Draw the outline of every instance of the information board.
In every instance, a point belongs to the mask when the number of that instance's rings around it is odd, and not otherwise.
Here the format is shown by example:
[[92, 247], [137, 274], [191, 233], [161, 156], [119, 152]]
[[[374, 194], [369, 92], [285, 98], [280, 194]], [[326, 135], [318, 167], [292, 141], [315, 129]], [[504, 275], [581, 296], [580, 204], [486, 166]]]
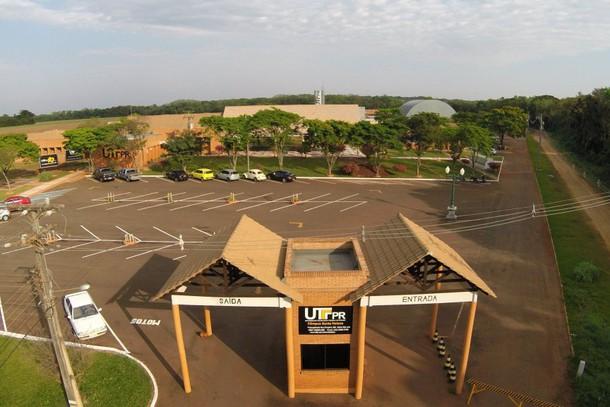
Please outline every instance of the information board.
[[338, 334], [350, 334], [352, 330], [353, 310], [351, 306], [301, 306], [299, 309], [299, 335]]
[[56, 167], [59, 165], [58, 158], [57, 154], [52, 154], [48, 155], [41, 155], [39, 158], [39, 166], [41, 169], [46, 168]]

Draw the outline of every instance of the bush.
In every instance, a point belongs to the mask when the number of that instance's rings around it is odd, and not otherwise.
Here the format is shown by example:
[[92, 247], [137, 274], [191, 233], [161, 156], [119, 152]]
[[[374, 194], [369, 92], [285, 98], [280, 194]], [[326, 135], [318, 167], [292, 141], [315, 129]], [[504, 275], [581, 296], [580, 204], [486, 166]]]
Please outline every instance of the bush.
[[404, 164], [394, 164], [392, 167], [392, 168], [395, 172], [404, 173], [407, 171], [407, 166]]
[[38, 178], [40, 182], [46, 182], [50, 181], [54, 179], [54, 177], [53, 173], [49, 172], [44, 172], [40, 173]]
[[495, 161], [489, 161], [487, 164], [487, 166], [491, 169], [496, 171], [499, 170], [500, 166], [501, 166], [501, 162]]
[[342, 167], [342, 170], [344, 174], [354, 176], [358, 176], [360, 172], [360, 166], [357, 164], [353, 162], [349, 162]]
[[601, 272], [599, 268], [590, 262], [582, 261], [575, 266], [573, 271], [576, 280], [580, 282], [589, 283], [595, 282], [599, 279]]

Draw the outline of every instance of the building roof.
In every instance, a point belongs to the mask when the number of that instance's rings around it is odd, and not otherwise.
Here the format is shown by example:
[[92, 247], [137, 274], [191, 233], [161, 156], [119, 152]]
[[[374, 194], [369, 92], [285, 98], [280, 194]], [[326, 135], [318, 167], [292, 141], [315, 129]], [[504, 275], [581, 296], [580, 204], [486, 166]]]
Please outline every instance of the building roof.
[[296, 300], [301, 300], [302, 296], [299, 292], [282, 281], [285, 251], [283, 238], [245, 215], [243, 215], [234, 225], [212, 236], [204, 242], [202, 254], [185, 258], [171, 275], [161, 289], [152, 297], [153, 301], [181, 286], [221, 259], [225, 260], [245, 273], [280, 293]]
[[418, 99], [409, 101], [403, 104], [399, 109], [402, 114], [406, 116], [412, 116], [419, 113], [426, 112], [439, 114], [442, 117], [450, 118], [450, 117], [457, 112], [447, 103], [439, 100], [429, 99]]
[[312, 104], [310, 105], [261, 105], [239, 106], [225, 106], [223, 117], [237, 117], [243, 115], [253, 115], [261, 110], [276, 108], [288, 112], [297, 114], [307, 119], [332, 120], [338, 120], [350, 123], [354, 123], [365, 120], [365, 108], [354, 104], [322, 104], [316, 105]]

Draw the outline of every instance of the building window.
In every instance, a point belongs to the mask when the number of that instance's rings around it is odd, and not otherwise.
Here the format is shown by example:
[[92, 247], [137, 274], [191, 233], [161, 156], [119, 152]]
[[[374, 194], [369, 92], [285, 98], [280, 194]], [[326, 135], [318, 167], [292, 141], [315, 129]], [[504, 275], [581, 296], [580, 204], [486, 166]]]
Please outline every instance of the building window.
[[349, 369], [350, 359], [350, 344], [309, 344], [305, 345], [301, 345], [301, 366], [302, 370], [342, 369]]

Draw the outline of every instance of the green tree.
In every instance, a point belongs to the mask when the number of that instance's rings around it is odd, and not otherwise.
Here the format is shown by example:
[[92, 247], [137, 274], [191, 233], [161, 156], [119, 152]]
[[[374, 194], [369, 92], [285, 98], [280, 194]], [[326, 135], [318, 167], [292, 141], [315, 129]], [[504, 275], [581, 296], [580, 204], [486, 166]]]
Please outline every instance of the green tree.
[[362, 152], [366, 155], [368, 160], [373, 166], [377, 177], [380, 176], [381, 161], [388, 155], [388, 150], [394, 148], [400, 148], [401, 146], [397, 133], [382, 125], [376, 124], [372, 124], [367, 121], [360, 121], [353, 126], [350, 136], [350, 143], [356, 146], [359, 146]]
[[421, 158], [427, 149], [437, 142], [441, 131], [441, 127], [445, 121], [436, 113], [423, 112], [409, 117], [408, 124], [410, 129], [409, 140], [417, 157], [416, 170], [416, 176], [420, 177]]
[[448, 127], [443, 129], [441, 133], [441, 138], [443, 142], [449, 146], [450, 154], [454, 165], [461, 157], [465, 148], [470, 148], [472, 152], [471, 158], [472, 160], [472, 167], [475, 168], [475, 160], [476, 156], [480, 151], [487, 154], [490, 150], [493, 142], [490, 132], [486, 129], [473, 124], [463, 124], [458, 127]]
[[250, 118], [250, 127], [254, 133], [260, 136], [268, 137], [273, 141], [274, 151], [276, 155], [280, 169], [283, 169], [283, 160], [287, 144], [290, 138], [298, 129], [301, 123], [302, 118], [296, 114], [283, 111], [276, 108], [259, 111]]
[[350, 124], [342, 121], [328, 120], [330, 121], [312, 120], [307, 120], [304, 124], [307, 129], [303, 142], [304, 146], [303, 151], [311, 151], [311, 149], [318, 149], [322, 152], [327, 164], [327, 176], [333, 176], [332, 171], [340, 155], [345, 149], [346, 144], [348, 143], [351, 132], [351, 128]]
[[122, 142], [116, 138], [117, 134], [115, 130], [106, 126], [107, 127], [91, 128], [80, 128], [64, 131], [63, 135], [65, 139], [64, 144], [65, 148], [82, 154], [88, 162], [90, 172], [92, 172], [94, 168], [93, 157], [94, 152], [101, 147]]
[[488, 124], [488, 128], [492, 131], [497, 134], [500, 139], [500, 145], [503, 150], [504, 147], [504, 139], [506, 136], [510, 136], [514, 138], [524, 137], [528, 124], [528, 118], [526, 113], [521, 108], [512, 106], [507, 106], [500, 108], [492, 109], [487, 118]]
[[[115, 128], [118, 137], [117, 142], [122, 144], [122, 148], [128, 151], [132, 161], [132, 165], [138, 169], [144, 166], [143, 160], [143, 150], [146, 145], [146, 136], [150, 133], [149, 128], [149, 124], [145, 122], [137, 115], [132, 115], [128, 117], [121, 119], [119, 123], [115, 125], [110, 125], [111, 128]], [[140, 160], [136, 160], [139, 156]]]
[[8, 188], [11, 189], [10, 179], [9, 181], [8, 173], [14, 166], [18, 158], [35, 161], [39, 156], [39, 147], [28, 140], [26, 134], [10, 134], [8, 135], [0, 136], [0, 170], [4, 178]]
[[179, 165], [186, 171], [188, 166], [192, 161], [194, 156], [200, 155], [201, 151], [202, 142], [201, 138], [196, 136], [188, 129], [170, 136], [162, 146], [163, 149], [167, 151], [166, 156]]
[[249, 170], [249, 154], [250, 132], [248, 120], [247, 116], [242, 116], [233, 118], [218, 116], [210, 116], [200, 118], [200, 123], [202, 127], [206, 127], [211, 129], [220, 136], [223, 149], [228, 155], [232, 168], [236, 169], [240, 152], [246, 149], [247, 165]]

